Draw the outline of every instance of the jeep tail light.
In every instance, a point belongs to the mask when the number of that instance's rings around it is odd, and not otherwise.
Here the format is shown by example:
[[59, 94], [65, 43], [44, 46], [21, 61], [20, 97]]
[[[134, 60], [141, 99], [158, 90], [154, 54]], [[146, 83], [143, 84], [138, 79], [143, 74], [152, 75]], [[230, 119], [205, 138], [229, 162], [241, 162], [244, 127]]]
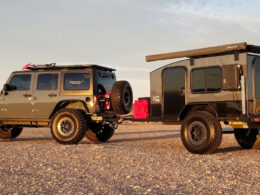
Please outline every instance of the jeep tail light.
[[111, 108], [111, 94], [107, 93], [105, 95], [105, 110], [110, 110]]
[[111, 94], [107, 93], [106, 92], [105, 97], [106, 99], [110, 99], [111, 98]]

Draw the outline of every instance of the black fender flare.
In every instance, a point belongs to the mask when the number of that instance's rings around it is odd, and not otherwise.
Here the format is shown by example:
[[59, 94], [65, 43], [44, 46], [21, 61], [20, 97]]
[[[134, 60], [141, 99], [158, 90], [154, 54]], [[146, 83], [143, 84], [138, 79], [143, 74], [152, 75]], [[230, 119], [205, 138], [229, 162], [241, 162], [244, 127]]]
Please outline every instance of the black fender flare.
[[89, 113], [89, 109], [86, 102], [82, 100], [78, 99], [70, 99], [72, 100], [68, 99], [70, 100], [63, 100], [57, 103], [51, 114], [49, 118], [53, 118], [52, 117], [55, 113], [55, 112], [61, 108], [62, 108], [69, 104], [70, 103], [78, 102], [82, 103], [82, 104], [84, 107], [87, 113]]
[[[194, 111], [207, 111], [211, 113], [216, 117], [218, 117], [218, 113], [216, 111], [210, 104], [206, 103], [188, 103], [190, 104], [186, 104], [184, 108], [181, 111], [179, 115], [179, 119], [180, 121], [184, 120], [184, 119], [189, 112], [190, 111], [194, 108], [195, 108]], [[203, 108], [205, 109], [202, 109]]]

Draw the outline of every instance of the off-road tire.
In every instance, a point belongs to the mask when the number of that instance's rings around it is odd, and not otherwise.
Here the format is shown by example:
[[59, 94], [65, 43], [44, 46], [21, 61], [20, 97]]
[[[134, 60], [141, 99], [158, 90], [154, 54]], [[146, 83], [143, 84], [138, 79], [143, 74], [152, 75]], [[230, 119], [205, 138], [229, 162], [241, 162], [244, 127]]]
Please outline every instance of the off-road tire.
[[8, 128], [4, 127], [0, 127], [0, 138], [3, 139], [14, 139], [20, 135], [21, 133], [23, 128], [19, 127], [10, 127]]
[[221, 142], [222, 138], [222, 129], [220, 124], [213, 115], [207, 112], [203, 111], [198, 111], [190, 114], [186, 117], [182, 123], [181, 132], [181, 136], [182, 142], [185, 147], [189, 152], [197, 154], [206, 154], [213, 153], [219, 146]]
[[107, 124], [106, 124], [101, 128], [103, 129], [93, 129], [93, 126], [92, 129], [87, 130], [85, 135], [87, 139], [95, 143], [106, 142], [113, 136], [115, 129], [110, 126]]
[[[54, 115], [52, 120], [51, 127], [51, 133], [54, 139], [58, 142], [62, 144], [76, 144], [82, 140], [85, 134], [87, 128], [87, 124], [85, 116], [81, 110], [71, 109], [61, 109]], [[66, 133], [71, 133], [67, 135], [66, 134]]]
[[243, 129], [235, 128], [234, 131], [234, 135], [238, 144], [243, 148], [246, 149], [251, 149], [253, 146], [257, 138], [258, 130], [259, 129]]
[[132, 89], [128, 81], [118, 81], [116, 82], [115, 82], [112, 88], [111, 97], [111, 102], [113, 111], [117, 114], [118, 114], [122, 115], [127, 114], [131, 111], [133, 99], [133, 94]]

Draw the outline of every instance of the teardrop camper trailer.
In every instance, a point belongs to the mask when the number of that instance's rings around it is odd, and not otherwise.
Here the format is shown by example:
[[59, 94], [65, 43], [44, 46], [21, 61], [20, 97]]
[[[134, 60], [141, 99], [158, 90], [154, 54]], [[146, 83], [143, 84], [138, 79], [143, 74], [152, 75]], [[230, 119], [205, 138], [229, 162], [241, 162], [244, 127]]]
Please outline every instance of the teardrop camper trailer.
[[220, 145], [222, 138], [222, 130], [220, 122], [222, 122], [234, 129], [234, 134], [237, 141], [243, 148], [260, 148], [260, 138], [259, 134], [260, 120], [260, 46], [249, 45], [245, 42], [241, 43], [177, 52], [146, 56], [146, 62], [186, 57], [189, 58], [166, 65], [155, 70], [150, 73], [150, 94], [149, 119], [144, 119], [152, 121], [154, 120], [166, 123], [181, 123], [181, 139], [186, 149], [191, 152], [201, 154], [214, 152]]

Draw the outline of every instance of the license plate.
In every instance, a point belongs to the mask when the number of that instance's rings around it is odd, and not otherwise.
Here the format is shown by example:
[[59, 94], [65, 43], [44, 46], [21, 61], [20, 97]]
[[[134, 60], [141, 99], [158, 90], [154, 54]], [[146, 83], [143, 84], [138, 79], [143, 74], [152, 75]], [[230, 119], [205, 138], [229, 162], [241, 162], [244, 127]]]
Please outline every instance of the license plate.
[[91, 116], [91, 119], [94, 121], [102, 121], [103, 119], [103, 117], [101, 116]]

